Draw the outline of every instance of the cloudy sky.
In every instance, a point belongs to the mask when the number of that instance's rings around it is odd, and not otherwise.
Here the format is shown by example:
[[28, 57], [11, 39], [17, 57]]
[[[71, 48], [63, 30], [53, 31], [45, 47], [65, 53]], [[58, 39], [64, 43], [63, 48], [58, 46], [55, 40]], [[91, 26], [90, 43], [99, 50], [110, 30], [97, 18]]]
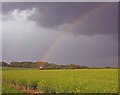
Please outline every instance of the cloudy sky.
[[101, 66], [99, 67], [108, 66], [112, 66], [117, 67], [118, 63], [118, 21], [118, 8], [117, 3], [69, 3], [71, 2], [63, 3], [53, 3], [45, 2], [47, 3], [39, 2], [33, 3], [27, 2], [19, 3], [21, 2], [16, 3], [12, 3], [4, 2], [2, 6], [2, 15], [3, 19], [2, 20], [3, 24], [2, 43], [2, 53], [3, 51], [2, 59], [7, 62], [16, 61], [43, 61], [52, 62], [58, 64], [77, 64], [91, 66]]

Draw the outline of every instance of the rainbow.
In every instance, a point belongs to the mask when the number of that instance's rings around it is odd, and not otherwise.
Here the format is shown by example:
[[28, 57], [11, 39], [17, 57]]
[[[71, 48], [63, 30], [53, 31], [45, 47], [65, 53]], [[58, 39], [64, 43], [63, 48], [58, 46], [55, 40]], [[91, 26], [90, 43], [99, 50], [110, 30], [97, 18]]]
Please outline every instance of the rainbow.
[[75, 28], [76, 25], [80, 23], [81, 20], [85, 20], [85, 18], [91, 17], [89, 16], [98, 10], [104, 8], [104, 6], [108, 5], [108, 3], [103, 3], [101, 4], [100, 4], [88, 10], [81, 16], [80, 16], [77, 18], [73, 20], [72, 20], [71, 24], [70, 24], [66, 27], [64, 29], [61, 33], [59, 33], [57, 37], [56, 37], [52, 43], [47, 49], [40, 60], [41, 61], [45, 61], [45, 60], [48, 56], [49, 54], [53, 49], [56, 45], [57, 42], [62, 38], [64, 34], [68, 32], [72, 29]]

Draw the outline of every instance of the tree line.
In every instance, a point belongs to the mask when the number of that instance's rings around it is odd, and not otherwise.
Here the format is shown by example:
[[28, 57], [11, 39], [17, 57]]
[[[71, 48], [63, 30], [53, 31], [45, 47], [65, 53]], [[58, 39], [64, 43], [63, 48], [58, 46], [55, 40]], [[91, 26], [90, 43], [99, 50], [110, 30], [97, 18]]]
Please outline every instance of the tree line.
[[[1, 66], [5, 67], [3, 66], [8, 67], [13, 67], [26, 68], [30, 68], [45, 69], [90, 69], [94, 68], [96, 69], [100, 69], [102, 68], [94, 67], [90, 68], [90, 67], [82, 65], [83, 66], [74, 64], [63, 65], [59, 65], [54, 63], [50, 63], [41, 61], [37, 62], [12, 62], [9, 64], [3, 61], [4, 62], [0, 62], [0, 66]], [[114, 68], [112, 67], [107, 66], [105, 67], [101, 67], [104, 68], [108, 68], [106, 69], [110, 68]]]

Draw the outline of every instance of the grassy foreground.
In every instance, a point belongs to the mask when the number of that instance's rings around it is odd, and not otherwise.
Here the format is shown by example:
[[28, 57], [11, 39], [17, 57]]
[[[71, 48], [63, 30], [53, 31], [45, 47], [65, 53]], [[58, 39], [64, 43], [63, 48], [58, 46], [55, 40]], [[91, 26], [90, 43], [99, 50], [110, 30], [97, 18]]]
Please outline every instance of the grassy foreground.
[[1, 95], [2, 91], [2, 67], [0, 65], [0, 95]]
[[2, 93], [22, 93], [18, 90], [13, 88], [13, 87], [8, 84], [3, 83], [2, 87], [3, 85], [2, 89]]
[[[26, 89], [33, 89], [42, 91], [42, 93], [117, 93], [118, 91], [118, 69], [90, 69], [72, 70], [39, 70], [21, 69], [4, 69], [3, 72], [3, 82], [5, 83], [17, 85], [24, 87], [26, 87]], [[12, 94], [12, 89], [11, 92]], [[5, 86], [4, 84], [3, 86]]]

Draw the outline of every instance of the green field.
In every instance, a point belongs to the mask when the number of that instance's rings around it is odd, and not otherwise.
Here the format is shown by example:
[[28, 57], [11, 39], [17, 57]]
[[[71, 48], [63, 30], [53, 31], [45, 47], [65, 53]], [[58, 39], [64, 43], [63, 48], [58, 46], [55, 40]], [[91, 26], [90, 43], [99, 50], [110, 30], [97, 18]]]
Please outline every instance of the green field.
[[2, 92], [3, 93], [22, 93], [18, 90], [13, 88], [13, 87], [8, 84], [3, 83], [2, 87], [3, 85]]
[[[118, 69], [88, 69], [70, 70], [46, 70], [28, 69], [17, 69], [13, 68], [15, 69], [3, 69], [3, 83], [18, 85], [24, 87], [26, 87], [26, 89], [36, 89], [42, 92], [43, 93], [117, 93], [118, 91]], [[6, 88], [5, 85], [3, 85], [3, 88]], [[4, 94], [6, 90], [6, 94], [7, 93], [6, 89], [5, 91], [4, 89]], [[11, 94], [12, 92], [14, 90], [11, 90]]]
[[2, 91], [2, 88], [1, 90], [2, 86], [2, 67], [0, 65], [0, 95], [1, 95]]

